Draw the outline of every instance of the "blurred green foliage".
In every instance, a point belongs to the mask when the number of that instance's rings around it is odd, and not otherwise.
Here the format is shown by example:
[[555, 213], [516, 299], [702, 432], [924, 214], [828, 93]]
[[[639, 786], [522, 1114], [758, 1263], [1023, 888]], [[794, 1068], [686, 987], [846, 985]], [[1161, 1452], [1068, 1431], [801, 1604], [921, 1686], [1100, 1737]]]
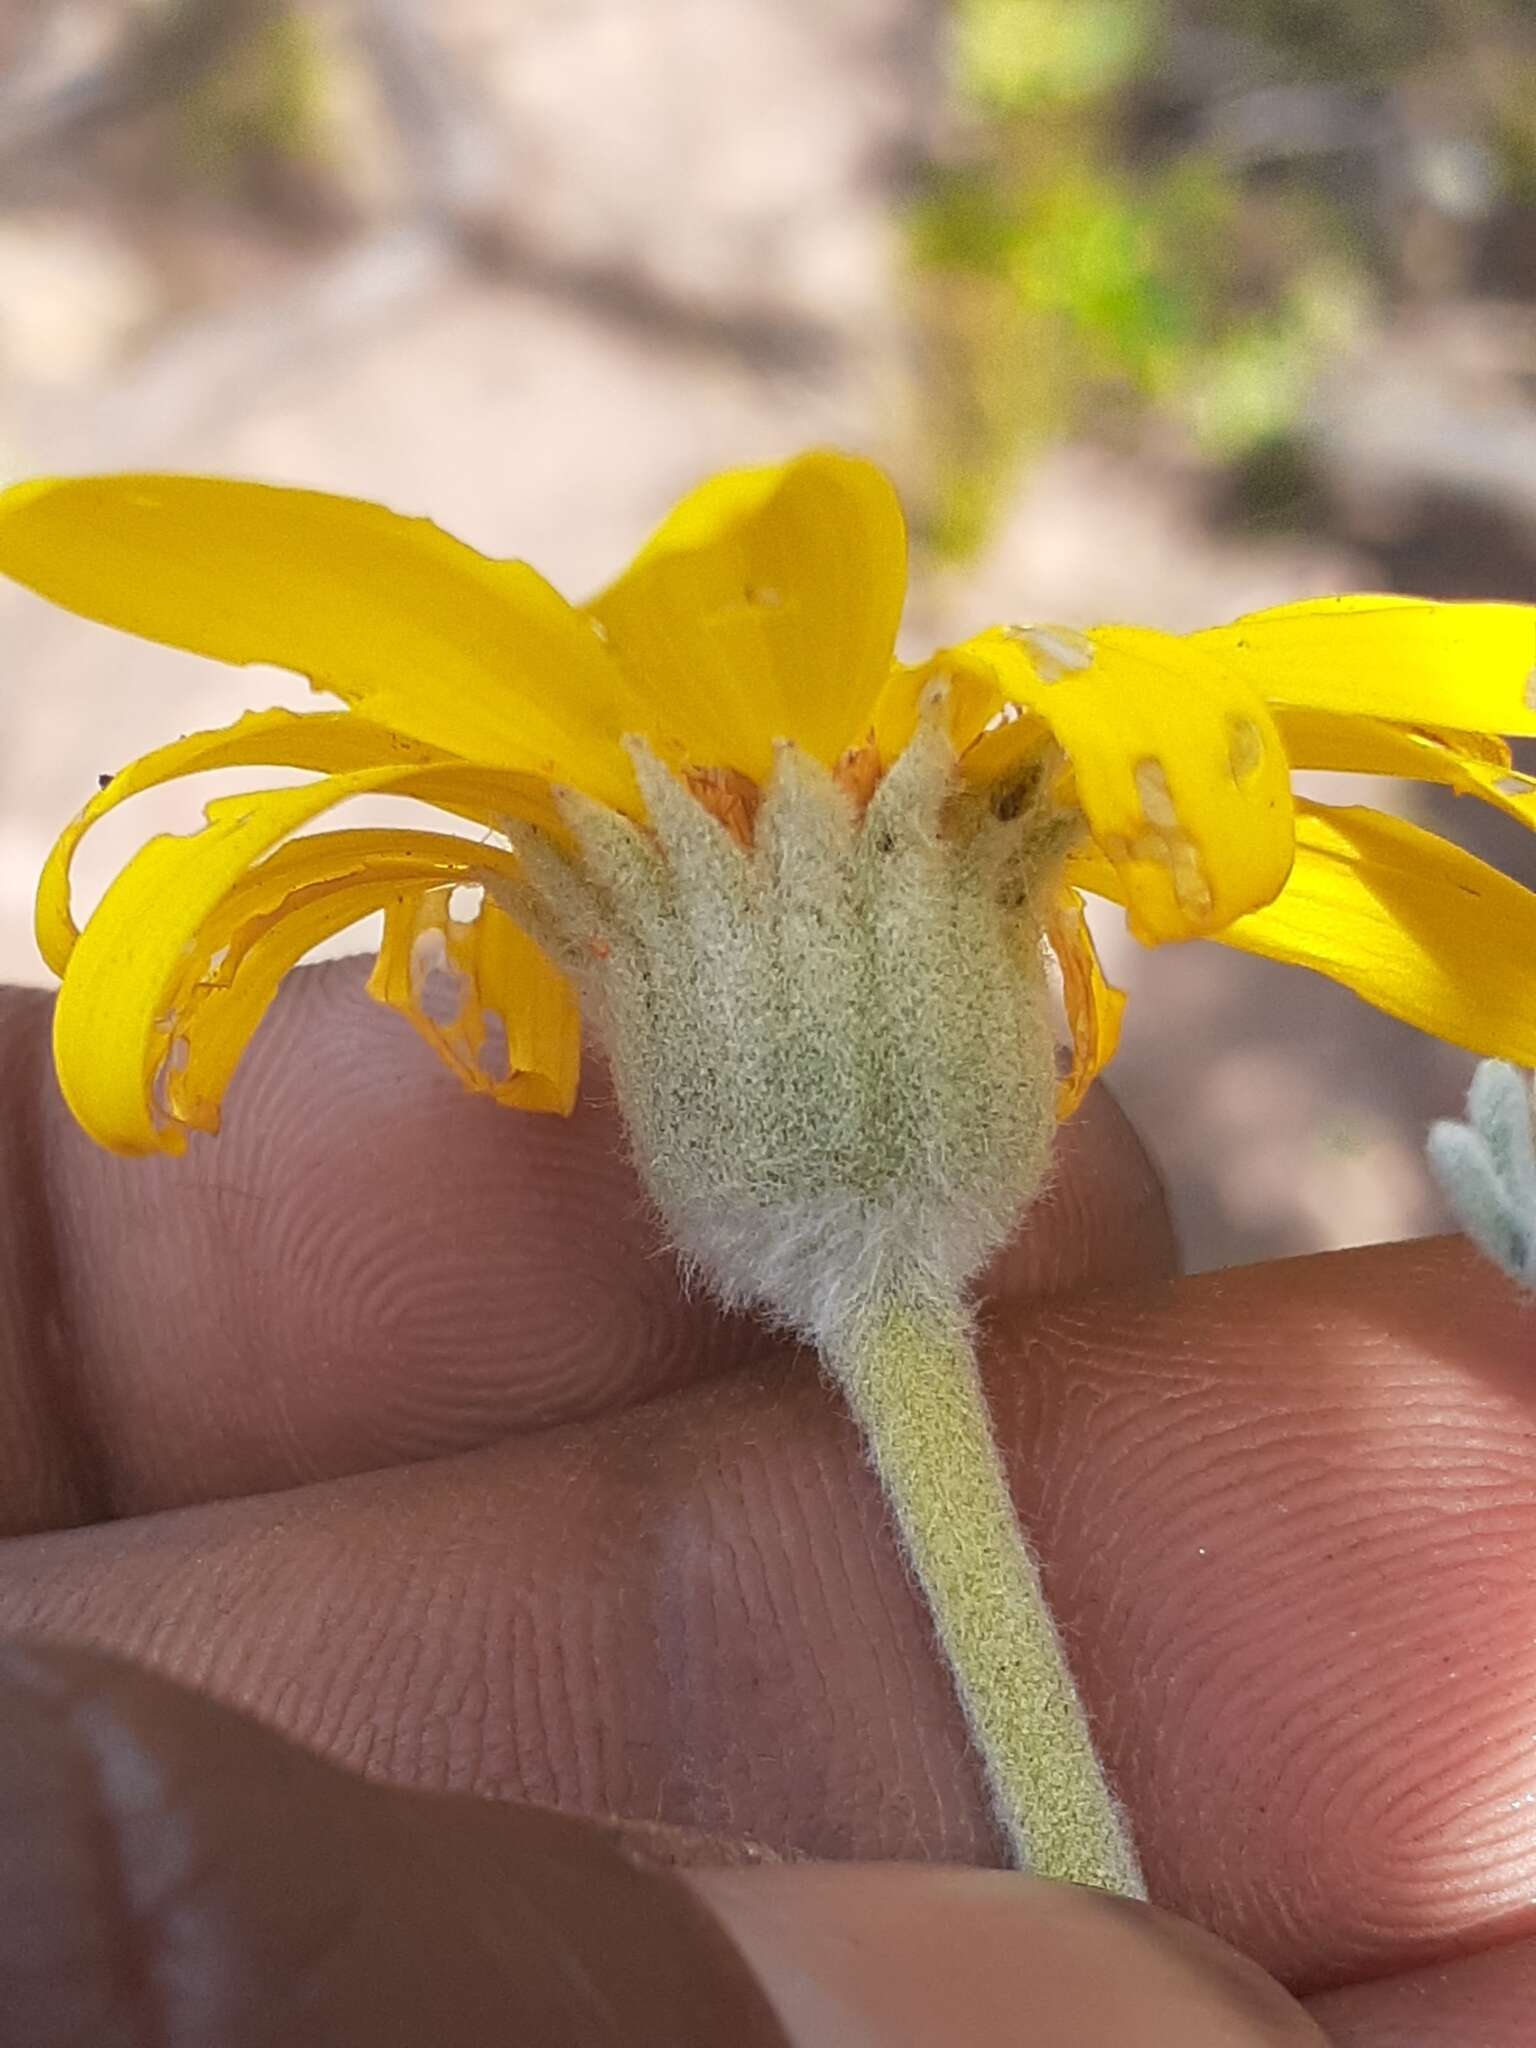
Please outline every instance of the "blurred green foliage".
[[[1242, 466], [1292, 431], [1319, 373], [1402, 280], [1394, 237], [1447, 165], [1446, 104], [1480, 152], [1474, 166], [1485, 185], [1529, 185], [1536, 174], [1536, 96], [1513, 85], [1536, 78], [1523, 0], [1067, 0], [951, 0], [949, 130], [904, 218], [921, 353], [920, 461], [926, 542], [940, 557], [964, 557], [986, 542], [1019, 469], [1041, 446], [1068, 432], [1170, 431], [1214, 460]], [[1413, 156], [1427, 104], [1432, 132]]]
[[1157, 21], [1153, 0], [1002, 0], [978, 5], [969, 0], [955, 11], [954, 52], [961, 89], [977, 103], [1003, 114], [1027, 110], [1040, 103], [1091, 99], [1127, 81], [1149, 54]]
[[178, 107], [180, 148], [186, 165], [197, 182], [237, 188], [272, 161], [320, 162], [327, 150], [326, 59], [314, 21], [302, 7], [283, 7], [264, 19], [182, 97]]

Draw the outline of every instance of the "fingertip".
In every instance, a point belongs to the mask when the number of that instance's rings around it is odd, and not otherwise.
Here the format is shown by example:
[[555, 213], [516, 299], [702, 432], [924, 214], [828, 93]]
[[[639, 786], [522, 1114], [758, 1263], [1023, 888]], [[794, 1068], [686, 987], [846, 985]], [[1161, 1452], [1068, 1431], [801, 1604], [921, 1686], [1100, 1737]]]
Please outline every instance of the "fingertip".
[[150, 2039], [166, 2048], [329, 2048], [484, 2047], [495, 2041], [537, 2041], [541, 2048], [674, 2048], [681, 2042], [729, 2041], [733, 2048], [783, 2048], [783, 2033], [732, 1941], [679, 1875], [629, 1848], [618, 1829], [533, 1808], [386, 1790], [320, 1761], [242, 1716], [140, 1670], [96, 1654], [43, 1646], [0, 1647], [0, 2044], [76, 2048]]
[[845, 2048], [853, 2041], [886, 2048], [1135, 2048], [1320, 2048], [1325, 2037], [1271, 1977], [1216, 1939], [1164, 1913], [1088, 1890], [1008, 1874], [900, 1865], [822, 1866], [691, 1872], [688, 1880], [724, 1923], [769, 1995], [796, 2048]]

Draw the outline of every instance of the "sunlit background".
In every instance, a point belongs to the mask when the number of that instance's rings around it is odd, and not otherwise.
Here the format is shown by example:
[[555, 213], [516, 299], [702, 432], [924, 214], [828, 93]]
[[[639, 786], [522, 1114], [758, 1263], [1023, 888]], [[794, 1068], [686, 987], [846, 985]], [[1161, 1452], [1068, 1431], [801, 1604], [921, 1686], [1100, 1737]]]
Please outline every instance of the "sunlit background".
[[[526, 554], [574, 596], [607, 577], [673, 496], [708, 470], [831, 440], [882, 458], [903, 485], [920, 545], [913, 643], [1002, 619], [1203, 624], [1291, 596], [1355, 587], [1536, 598], [1536, 30], [1528, 0], [325, 0], [0, 0], [0, 464], [7, 473], [148, 465], [208, 469], [344, 490], [429, 514], [486, 551]], [[1300, 975], [1203, 946], [1143, 956], [1109, 922], [1103, 943], [1133, 1001], [1115, 1082], [1167, 1174], [1192, 1265], [1427, 1231], [1441, 1219], [1418, 1163], [1424, 1123], [1455, 1106], [1471, 1064]], [[0, 975], [42, 981], [29, 930], [31, 884], [49, 839], [105, 772], [175, 732], [227, 721], [249, 702], [305, 702], [293, 678], [222, 670], [95, 631], [8, 590], [0, 599]], [[195, 815], [179, 797], [151, 797], [84, 866], [87, 897], [134, 837]], [[1437, 798], [1434, 812], [1489, 858], [1536, 873], [1510, 829]]]

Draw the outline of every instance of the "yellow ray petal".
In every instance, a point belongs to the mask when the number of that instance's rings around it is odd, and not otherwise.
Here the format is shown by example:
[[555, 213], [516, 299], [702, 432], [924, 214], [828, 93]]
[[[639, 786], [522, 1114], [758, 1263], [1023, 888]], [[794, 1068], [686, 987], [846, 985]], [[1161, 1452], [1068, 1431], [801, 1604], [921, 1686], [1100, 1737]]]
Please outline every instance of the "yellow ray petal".
[[1075, 783], [1069, 766], [1044, 722], [1025, 713], [1004, 722], [992, 724], [962, 752], [959, 764], [961, 773], [972, 789], [1016, 782], [1025, 768], [1046, 765], [1052, 798], [1064, 806], [1076, 807]]
[[263, 853], [344, 796], [366, 791], [381, 770], [258, 795], [218, 799], [207, 807], [205, 828], [187, 836], [162, 835], [148, 842], [114, 881], [77, 943], [56, 1004], [53, 1048], [62, 1092], [81, 1126], [110, 1149], [131, 1153], [181, 1150], [184, 1138], [157, 1109], [156, 1089], [173, 1041], [173, 1003], [202, 928], [227, 891]]
[[936, 684], [944, 687], [947, 730], [958, 756], [984, 744], [988, 726], [1000, 716], [1008, 702], [991, 671], [979, 663], [960, 660], [947, 669], [940, 661], [899, 667], [892, 672], [876, 699], [871, 724], [880, 763], [888, 767], [910, 742], [916, 730], [923, 692]]
[[1293, 765], [1298, 768], [1389, 775], [1411, 779], [1454, 780], [1436, 761], [1445, 755], [1507, 768], [1512, 758], [1507, 744], [1497, 735], [1428, 724], [1405, 724], [1347, 713], [1281, 706], [1275, 707], [1275, 720]]
[[640, 729], [660, 752], [698, 765], [732, 767], [761, 782], [772, 772], [772, 741], [786, 737], [830, 767], [844, 750], [866, 737], [876, 696], [887, 675], [905, 591], [905, 527], [894, 489], [879, 469], [857, 458], [819, 451], [784, 465], [718, 475], [683, 500], [624, 574], [588, 607], [650, 708]]
[[1536, 736], [1536, 609], [1517, 604], [1435, 601], [1391, 595], [1357, 595], [1315, 599], [1267, 610], [1189, 637], [1269, 699], [1294, 706], [1513, 735]]
[[1370, 809], [1327, 807], [1298, 802], [1296, 860], [1290, 881], [1277, 900], [1217, 935], [1222, 944], [1313, 969], [1344, 984], [1375, 1006], [1446, 1041], [1530, 1067], [1536, 1059], [1536, 896], [1491, 867], [1423, 829]]
[[[487, 894], [474, 921], [460, 923], [451, 916], [452, 889], [446, 887], [397, 897], [386, 909], [385, 934], [368, 992], [401, 1011], [466, 1085], [508, 1106], [568, 1115], [574, 1103], [580, 1066], [580, 1018], [573, 988], [531, 938]], [[434, 1013], [430, 990], [437, 981], [453, 1006], [446, 1019]]]
[[42, 480], [0, 494], [0, 570], [66, 608], [149, 639], [236, 664], [263, 663], [291, 669], [341, 697], [381, 725], [488, 765], [544, 773], [631, 809], [638, 799], [618, 738], [641, 725], [646, 705], [609, 656], [589, 622], [525, 564], [490, 560], [431, 525], [364, 502], [315, 492], [177, 475], [128, 475]]
[[1073, 1066], [1058, 1087], [1057, 1116], [1063, 1122], [1076, 1111], [1098, 1073], [1108, 1064], [1117, 1047], [1126, 999], [1124, 993], [1107, 982], [1083, 911], [1082, 898], [1074, 888], [1066, 887], [1047, 922], [1046, 935], [1061, 968], [1064, 1001], [1073, 1041]]
[[1001, 628], [934, 657], [934, 672], [980, 663], [1007, 696], [1048, 727], [1071, 763], [1079, 804], [1095, 840], [1116, 869], [1134, 933], [1146, 943], [1208, 935], [1273, 898], [1284, 884], [1292, 849], [1289, 765], [1269, 711], [1254, 693], [1183, 639], [1150, 630], [1111, 627], [1080, 635], [1053, 628]]
[[560, 840], [568, 835], [545, 782], [533, 776], [475, 766], [350, 713], [301, 714], [275, 709], [247, 714], [230, 727], [190, 735], [141, 757], [115, 776], [84, 806], [53, 846], [40, 877], [35, 922], [38, 947], [51, 970], [62, 976], [79, 935], [70, 906], [70, 869], [80, 841], [97, 821], [130, 797], [176, 778], [235, 766], [256, 765], [345, 773], [360, 769], [398, 769], [397, 780], [375, 785], [391, 793], [405, 793], [495, 828], [514, 818], [530, 822]]
[[[170, 1013], [175, 1027], [156, 1077], [155, 1107], [159, 1150], [178, 1153], [183, 1146], [182, 1128], [214, 1133], [220, 1128], [222, 1099], [250, 1040], [276, 994], [283, 978], [311, 948], [383, 908], [377, 888], [357, 881], [295, 897], [282, 914], [244, 937], [241, 949], [181, 994]], [[218, 950], [204, 943], [197, 951], [201, 961]], [[99, 1126], [90, 1134], [107, 1143]], [[130, 1149], [117, 1140], [113, 1149]]]
[[1295, 768], [1390, 776], [1431, 782], [1491, 804], [1529, 829], [1536, 829], [1536, 778], [1513, 768], [1508, 747], [1496, 736], [1444, 728], [1403, 726], [1344, 714], [1283, 708], [1276, 711], [1276, 722]]
[[[424, 777], [455, 772], [430, 765], [417, 770], [358, 770], [293, 788], [218, 799], [207, 806], [205, 828], [189, 835], [164, 835], [148, 841], [111, 885], [73, 949], [53, 1020], [55, 1059], [64, 1096], [82, 1126], [107, 1147], [124, 1152], [180, 1151], [185, 1138], [169, 1115], [169, 1085], [178, 1030], [178, 1011], [223, 939], [218, 911], [249, 870], [310, 819], [351, 797], [398, 789], [415, 773]], [[464, 849], [455, 876], [498, 871], [511, 857], [494, 849], [447, 841]], [[338, 861], [350, 861], [351, 834], [339, 834]], [[290, 882], [306, 856], [295, 846]]]
[[176, 1057], [166, 1065], [161, 1088], [174, 1121], [211, 1132], [218, 1128], [220, 1104], [243, 1051], [289, 969], [315, 944], [396, 901], [403, 891], [498, 876], [516, 878], [518, 866], [511, 854], [442, 834], [410, 830], [353, 829], [312, 835], [281, 847], [238, 879], [202, 924], [169, 1003]]

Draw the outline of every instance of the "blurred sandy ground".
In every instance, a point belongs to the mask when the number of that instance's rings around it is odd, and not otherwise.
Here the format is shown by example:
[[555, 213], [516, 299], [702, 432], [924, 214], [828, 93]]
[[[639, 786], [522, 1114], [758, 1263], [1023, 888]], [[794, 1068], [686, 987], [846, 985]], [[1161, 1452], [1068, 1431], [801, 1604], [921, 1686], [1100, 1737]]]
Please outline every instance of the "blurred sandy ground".
[[[405, 64], [392, 89], [423, 101], [472, 90], [475, 106], [449, 105], [431, 162], [345, 176], [317, 169], [315, 194], [279, 192], [269, 216], [220, 196], [158, 205], [131, 144], [69, 151], [43, 172], [0, 154], [0, 449], [7, 472], [148, 465], [223, 471], [368, 495], [432, 517], [486, 551], [527, 555], [572, 595], [604, 580], [676, 494], [705, 472], [827, 440], [889, 457], [899, 436], [901, 352], [890, 193], [934, 117], [941, 9], [909, 0], [433, 0], [434, 58], [411, 60], [411, 20], [399, 6], [371, 10]], [[1471, 1063], [1396, 1026], [1332, 987], [1206, 946], [1145, 955], [1107, 928], [1109, 963], [1133, 997], [1115, 1084], [1169, 1178], [1190, 1264], [1199, 1266], [1427, 1231], [1442, 1220], [1418, 1160], [1425, 1122], [1456, 1105]], [[984, 563], [918, 593], [913, 633], [935, 638], [998, 618], [1133, 620], [1188, 627], [1291, 596], [1382, 581], [1371, 549], [1334, 540], [1223, 538], [1210, 478], [1175, 451], [1067, 445], [1035, 468]], [[105, 772], [171, 734], [226, 721], [249, 703], [306, 701], [291, 677], [237, 674], [102, 634], [7, 589], [0, 599], [0, 974], [43, 981], [29, 932], [30, 890], [49, 839]], [[1376, 451], [1349, 454], [1365, 470], [1397, 458], [1400, 420], [1436, 404], [1474, 416], [1499, 445], [1531, 429], [1499, 376], [1455, 338], [1346, 367], [1328, 399]], [[74, 15], [82, 51], [114, 10], [16, 8], [6, 38], [23, 83], [60, 65], [59, 24]], [[146, 799], [82, 864], [86, 899], [135, 837], [194, 816], [180, 796]], [[331, 117], [366, 142], [390, 114], [360, 90]], [[445, 193], [468, 197], [453, 230], [433, 213]], [[487, 190], [497, 198], [482, 234], [463, 230]], [[1512, 493], [1528, 488], [1512, 448]]]

